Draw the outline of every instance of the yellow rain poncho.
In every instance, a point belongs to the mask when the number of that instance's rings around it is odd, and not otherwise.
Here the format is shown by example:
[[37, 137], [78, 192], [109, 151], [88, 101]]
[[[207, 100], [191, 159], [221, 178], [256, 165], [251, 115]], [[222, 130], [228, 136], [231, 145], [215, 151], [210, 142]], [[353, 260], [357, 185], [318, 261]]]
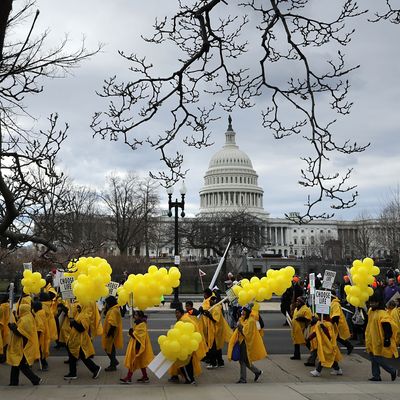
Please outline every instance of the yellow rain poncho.
[[43, 309], [45, 312], [48, 323], [49, 331], [49, 337], [50, 341], [59, 339], [58, 338], [58, 336], [57, 327], [54, 314], [52, 310], [52, 301], [43, 301], [42, 304]]
[[204, 334], [208, 350], [213, 346], [214, 340], [216, 343], [216, 349], [218, 350], [223, 348], [225, 342], [229, 342], [232, 335], [232, 331], [225, 319], [222, 313], [222, 309], [219, 304], [210, 311], [212, 317], [214, 321], [209, 318], [204, 316], [203, 326], [206, 326], [205, 334]]
[[388, 311], [389, 315], [395, 324], [397, 328], [396, 345], [399, 346], [400, 346], [400, 309], [396, 307]]
[[16, 314], [18, 318], [20, 315], [20, 306], [24, 305], [22, 304], [29, 305], [30, 308], [32, 303], [32, 299], [29, 295], [25, 295], [25, 294], [20, 297], [16, 304]]
[[45, 311], [42, 309], [37, 311], [34, 315], [37, 330], [38, 334], [39, 346], [42, 358], [44, 359], [48, 358], [49, 354], [50, 343], [49, 330], [49, 326], [47, 316]]
[[68, 309], [69, 307], [69, 315], [64, 316], [62, 320], [60, 325], [59, 342], [64, 343], [66, 344], [68, 340], [71, 329], [70, 324], [69, 317], [73, 318], [76, 316], [77, 312], [77, 307], [78, 303], [73, 303], [71, 304], [69, 300], [65, 300], [64, 304]]
[[91, 338], [94, 338], [98, 336], [101, 336], [103, 332], [103, 329], [101, 320], [101, 316], [96, 302], [91, 302], [85, 307], [88, 307], [93, 316], [91, 321], [90, 322], [90, 334]]
[[30, 305], [24, 304], [20, 304], [19, 311], [19, 318], [17, 322], [17, 326], [18, 332], [26, 338], [27, 341], [24, 347], [24, 338], [11, 332], [10, 342], [7, 349], [7, 363], [12, 366], [19, 366], [24, 356], [29, 366], [35, 362], [34, 361], [40, 358], [40, 355], [38, 339], [34, 317], [32, 314]]
[[86, 358], [87, 358], [95, 354], [94, 348], [89, 334], [90, 323], [92, 319], [92, 313], [90, 307], [86, 306], [83, 306], [81, 312], [77, 312], [76, 316], [74, 317], [75, 321], [83, 325], [85, 330], [82, 332], [77, 332], [79, 331], [72, 326], [67, 343], [68, 348], [71, 353], [75, 358], [79, 359], [80, 348], [82, 350]]
[[[323, 321], [325, 322], [318, 321], [314, 326], [312, 331], [315, 332], [316, 338], [313, 340], [316, 344], [318, 358], [322, 366], [328, 368], [332, 367], [333, 363], [340, 361], [342, 357], [339, 349], [337, 346], [335, 326], [329, 321]], [[328, 333], [330, 337], [324, 332], [322, 326], [324, 326]]]
[[8, 345], [10, 338], [10, 331], [8, 325], [10, 317], [10, 312], [9, 303], [3, 303], [1, 304], [0, 305], [0, 341], [1, 343], [0, 354], [3, 354], [3, 348], [7, 345]]
[[233, 348], [237, 342], [241, 343], [245, 340], [247, 355], [250, 364], [256, 361], [263, 359], [267, 356], [267, 352], [263, 341], [257, 329], [256, 322], [254, 318], [250, 316], [248, 319], [244, 319], [244, 317], [240, 317], [239, 322], [242, 326], [242, 333], [236, 328], [229, 342], [227, 355], [229, 360], [233, 359], [232, 358], [232, 354]]
[[[130, 371], [133, 372], [138, 369], [146, 368], [154, 358], [154, 355], [150, 339], [148, 333], [147, 326], [147, 322], [141, 322], [134, 325], [133, 330], [133, 338], [131, 337], [127, 347], [124, 363], [125, 367]], [[136, 344], [140, 342], [140, 347], [138, 351], [136, 349]]]
[[[104, 322], [102, 338], [102, 347], [109, 355], [112, 351], [113, 344], [117, 350], [123, 347], [123, 334], [122, 319], [120, 309], [118, 305], [113, 305], [107, 312]], [[111, 326], [115, 327], [114, 335], [110, 337], [107, 337], [107, 334]]]
[[305, 318], [311, 321], [312, 315], [311, 311], [308, 306], [304, 304], [299, 309], [296, 307], [293, 314], [292, 323], [292, 338], [293, 344], [305, 344], [305, 340], [304, 331], [306, 327], [306, 322], [298, 321], [297, 318]]
[[[374, 310], [370, 309], [368, 312], [368, 322], [365, 334], [367, 352], [377, 356], [381, 356], [387, 358], [398, 357], [398, 352], [396, 344], [397, 331], [397, 326], [389, 315], [387, 311], [378, 309], [379, 310]], [[392, 335], [389, 347], [384, 347], [384, 332], [382, 326], [384, 322], [390, 323], [392, 330]]]
[[344, 314], [339, 300], [338, 298], [333, 298], [331, 302], [330, 311], [330, 318], [332, 321], [334, 317], [339, 317], [339, 321], [337, 325], [334, 322], [333, 324], [336, 334], [336, 336], [344, 340], [346, 340], [350, 338], [351, 334]]

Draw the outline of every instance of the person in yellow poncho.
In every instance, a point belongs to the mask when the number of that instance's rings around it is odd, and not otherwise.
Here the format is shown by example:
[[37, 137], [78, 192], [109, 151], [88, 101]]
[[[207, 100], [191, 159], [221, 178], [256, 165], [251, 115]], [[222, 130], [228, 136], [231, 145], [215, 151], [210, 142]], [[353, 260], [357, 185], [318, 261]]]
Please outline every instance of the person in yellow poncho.
[[330, 313], [329, 317], [333, 324], [336, 333], [337, 341], [343, 345], [347, 348], [347, 354], [350, 355], [354, 348], [354, 347], [349, 340], [351, 336], [350, 330], [341, 306], [340, 301], [335, 295], [333, 290], [332, 292], [331, 298]]
[[[204, 299], [202, 304], [199, 309], [199, 311], [201, 315], [199, 319], [200, 323], [201, 330], [203, 333], [205, 338], [207, 336], [208, 318], [204, 315], [204, 311], [208, 311], [211, 306], [210, 304], [210, 300], [213, 294], [211, 289], [207, 288], [206, 288], [203, 293]], [[207, 361], [209, 360], [205, 360], [203, 361]]]
[[194, 316], [188, 313], [184, 313], [183, 309], [177, 309], [175, 313], [177, 321], [187, 322], [193, 324], [195, 331], [202, 335], [203, 339], [199, 344], [198, 349], [194, 352], [188, 360], [182, 361], [177, 360], [171, 368], [169, 372], [172, 376], [169, 380], [173, 382], [178, 381], [178, 374], [180, 373], [184, 378], [186, 383], [195, 383], [195, 378], [201, 374], [201, 361], [205, 356], [207, 352], [207, 347], [201, 330], [201, 326], [198, 319]]
[[102, 346], [105, 351], [110, 359], [110, 365], [104, 369], [108, 372], [116, 370], [119, 363], [116, 357], [116, 349], [121, 349], [123, 346], [122, 319], [120, 308], [117, 302], [117, 300], [114, 296], [110, 296], [105, 299], [105, 313], [106, 313], [104, 322], [102, 338]]
[[[201, 359], [206, 355], [206, 348], [204, 340], [203, 342], [200, 342], [198, 349], [188, 356], [187, 360], [181, 360], [177, 359], [169, 369], [169, 374], [172, 376], [169, 378], [169, 382], [179, 383], [179, 374], [184, 378], [184, 384], [196, 384], [195, 378], [201, 374]], [[193, 324], [195, 332], [199, 332], [201, 334], [199, 323], [196, 317], [190, 315], [184, 312], [183, 308], [179, 308], [175, 310], [176, 320], [184, 322]]]
[[19, 373], [20, 371], [30, 380], [33, 385], [39, 385], [42, 380], [32, 371], [31, 367], [35, 360], [39, 359], [40, 355], [38, 339], [34, 317], [31, 312], [31, 306], [27, 304], [21, 304], [19, 308], [19, 317], [16, 323], [8, 324], [11, 331], [10, 343], [7, 349], [7, 363], [11, 365], [10, 386], [18, 386], [19, 382]]
[[311, 341], [315, 342], [317, 355], [319, 360], [319, 362], [315, 370], [309, 372], [314, 377], [320, 377], [323, 367], [332, 368], [331, 375], [344, 375], [338, 363], [342, 357], [339, 349], [337, 345], [336, 334], [336, 330], [329, 317], [330, 316], [324, 316], [324, 320], [320, 321], [317, 317], [313, 317], [311, 323], [312, 332], [307, 339], [307, 344], [310, 344]]
[[[207, 356], [208, 363], [207, 368], [209, 369], [213, 369], [224, 366], [224, 361], [222, 357], [222, 349], [225, 342], [228, 343], [232, 335], [232, 331], [223, 315], [221, 306], [217, 305], [211, 310], [203, 310], [203, 314], [205, 318], [204, 324], [206, 325], [206, 331], [203, 333], [209, 350]], [[216, 297], [212, 296], [210, 299], [210, 308], [216, 304]]]
[[147, 327], [147, 316], [141, 311], [139, 310], [134, 312], [134, 326], [129, 329], [130, 340], [127, 347], [124, 364], [128, 370], [126, 377], [120, 379], [120, 383], [127, 384], [131, 383], [133, 374], [137, 369], [141, 369], [142, 377], [136, 380], [139, 382], [144, 383], [150, 382], [149, 381], [146, 368], [154, 358], [154, 355]]
[[47, 359], [49, 355], [50, 340], [49, 333], [49, 329], [48, 320], [45, 312], [42, 307], [42, 303], [39, 301], [34, 301], [32, 304], [32, 308], [34, 315], [38, 337], [40, 353], [41, 365], [41, 371], [48, 371], [48, 364]]
[[395, 324], [397, 328], [396, 345], [400, 347], [400, 308], [396, 307], [396, 302], [392, 300], [388, 303], [387, 310], [390, 316]]
[[312, 315], [311, 310], [305, 303], [305, 299], [302, 297], [297, 297], [296, 301], [292, 319], [292, 329], [291, 333], [294, 346], [294, 355], [290, 358], [293, 360], [301, 360], [300, 349], [300, 345], [306, 344], [304, 333], [306, 327], [307, 327], [311, 320]]
[[89, 333], [91, 338], [93, 339], [98, 336], [102, 336], [103, 330], [101, 319], [101, 317], [98, 306], [97, 307], [97, 302], [90, 302], [87, 306], [92, 314], [92, 317], [90, 322], [90, 326]]
[[385, 309], [382, 298], [375, 294], [369, 300], [370, 308], [368, 312], [368, 321], [365, 334], [366, 340], [366, 351], [370, 354], [372, 374], [370, 381], [381, 381], [380, 367], [390, 374], [392, 382], [396, 379], [397, 371], [387, 363], [386, 358], [398, 358], [398, 352], [396, 344], [397, 328], [395, 324]]
[[8, 325], [10, 317], [10, 306], [8, 300], [8, 295], [4, 295], [1, 301], [0, 308], [0, 363], [4, 363], [6, 360], [6, 352], [7, 346], [9, 342], [10, 336], [10, 331]]
[[258, 332], [255, 319], [251, 315], [251, 311], [249, 307], [244, 307], [236, 329], [235, 330], [229, 342], [227, 355], [229, 360], [231, 360], [234, 347], [238, 342], [240, 349], [240, 354], [239, 358], [240, 368], [240, 380], [236, 383], [247, 383], [246, 367], [254, 373], [254, 382], [258, 381], [263, 372], [253, 365], [253, 362], [260, 360], [267, 357], [267, 352], [260, 334]]
[[22, 293], [21, 297], [18, 300], [16, 304], [16, 308], [13, 312], [15, 319], [18, 319], [20, 315], [20, 311], [19, 310], [21, 305], [25, 304], [30, 306], [29, 307], [31, 308], [32, 300], [31, 296], [27, 294], [23, 293]]
[[91, 358], [89, 358], [95, 354], [94, 348], [89, 333], [91, 319], [93, 318], [91, 308], [87, 306], [82, 306], [78, 304], [76, 307], [76, 314], [74, 318], [70, 318], [70, 322], [71, 330], [68, 338], [67, 345], [69, 360], [69, 373], [63, 377], [66, 380], [70, 380], [77, 379], [77, 368], [76, 368], [78, 359], [81, 359], [82, 361], [92, 374], [93, 379], [97, 379], [101, 371], [101, 367], [95, 364]]

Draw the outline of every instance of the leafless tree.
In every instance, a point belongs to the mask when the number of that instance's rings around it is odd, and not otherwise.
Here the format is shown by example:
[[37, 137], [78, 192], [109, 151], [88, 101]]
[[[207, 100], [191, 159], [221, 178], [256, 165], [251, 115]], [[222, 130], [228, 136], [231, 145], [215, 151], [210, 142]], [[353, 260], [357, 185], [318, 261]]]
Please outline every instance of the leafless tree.
[[180, 234], [184, 239], [192, 248], [208, 250], [213, 250], [218, 256], [222, 256], [230, 239], [232, 240], [232, 252], [242, 252], [243, 248], [256, 251], [260, 249], [264, 242], [263, 222], [257, 217], [249, 213], [245, 210], [222, 213], [215, 213], [205, 214], [184, 222]]
[[107, 180], [107, 189], [100, 195], [107, 208], [113, 232], [113, 237], [119, 250], [122, 255], [126, 255], [130, 247], [136, 246], [143, 242], [145, 229], [149, 229], [149, 216], [154, 211], [158, 198], [148, 181], [144, 182], [132, 173], [128, 173], [125, 177], [121, 177], [114, 175], [109, 176]]
[[[47, 78], [62, 77], [82, 61], [95, 53], [86, 51], [84, 44], [76, 51], [70, 52], [68, 40], [64, 39], [56, 48], [48, 46], [48, 31], [43, 32], [38, 35], [34, 35], [34, 29], [39, 16], [39, 11], [34, 11], [35, 1], [29, 0], [18, 8], [21, 2], [10, 0], [1, 0], [0, 5], [0, 211], [0, 247], [11, 250], [26, 242], [42, 244], [55, 251], [57, 247], [44, 237], [38, 236], [31, 230], [20, 227], [27, 227], [25, 219], [29, 207], [38, 208], [43, 192], [34, 185], [32, 174], [44, 174], [55, 184], [62, 178], [54, 163], [62, 142], [66, 139], [67, 123], [62, 129], [57, 128], [58, 114], [51, 114], [49, 118], [49, 129], [36, 132], [26, 128], [26, 118], [33, 118], [25, 107], [24, 100], [26, 96], [40, 93], [43, 89], [43, 80]], [[22, 38], [12, 29], [25, 21], [30, 21], [30, 26]], [[17, 9], [12, 8], [16, 5]]]
[[379, 242], [385, 249], [389, 250], [392, 261], [394, 267], [399, 268], [400, 254], [400, 190], [398, 187], [397, 190], [393, 192], [391, 197], [383, 209], [379, 218], [380, 230], [378, 238], [379, 238]]
[[[93, 134], [112, 140], [121, 139], [135, 151], [146, 144], [159, 152], [168, 170], [152, 174], [168, 186], [185, 176], [182, 152], [175, 153], [178, 140], [189, 146], [199, 148], [210, 145], [209, 124], [219, 117], [218, 111], [230, 111], [236, 107], [246, 108], [254, 106], [259, 96], [266, 96], [270, 103], [262, 112], [263, 126], [278, 140], [293, 136], [308, 143], [308, 155], [301, 156], [305, 166], [301, 169], [299, 183], [308, 193], [304, 211], [298, 215], [285, 215], [289, 219], [300, 224], [319, 218], [331, 218], [335, 213], [324, 211], [325, 201], [332, 210], [351, 208], [356, 204], [358, 193], [355, 185], [350, 183], [352, 168], [341, 171], [332, 170], [331, 161], [333, 157], [363, 152], [370, 144], [360, 145], [350, 139], [340, 143], [336, 138], [334, 122], [350, 113], [352, 102], [348, 97], [351, 75], [360, 65], [347, 65], [344, 49], [353, 37], [352, 21], [358, 18], [366, 17], [375, 22], [387, 19], [394, 23], [399, 23], [399, 10], [394, 8], [390, 0], [386, 1], [386, 9], [382, 12], [361, 9], [355, 0], [329, 1], [330, 11], [324, 15], [324, 9], [316, 16], [313, 10], [315, 3], [309, 0], [243, 0], [236, 2], [225, 0], [180, 0], [173, 17], [157, 19], [154, 24], [154, 35], [144, 39], [151, 45], [164, 45], [170, 50], [171, 59], [176, 59], [176, 67], [160, 75], [160, 68], [145, 57], [120, 51], [120, 55], [129, 62], [133, 79], [123, 83], [115, 75], [105, 81], [100, 96], [107, 101], [106, 111], [95, 113], [92, 123]], [[165, 116], [169, 111], [170, 123], [164, 131], [156, 131], [154, 135], [142, 136], [143, 128], [159, 115]], [[255, 48], [255, 34], [261, 46]]]

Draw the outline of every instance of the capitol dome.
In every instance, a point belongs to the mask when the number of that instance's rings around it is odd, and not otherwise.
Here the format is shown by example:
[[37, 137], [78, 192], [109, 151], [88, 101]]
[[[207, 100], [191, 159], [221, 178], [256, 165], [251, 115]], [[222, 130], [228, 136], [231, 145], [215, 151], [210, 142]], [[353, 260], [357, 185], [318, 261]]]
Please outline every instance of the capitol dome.
[[228, 128], [225, 134], [226, 138], [225, 146], [211, 158], [208, 169], [204, 177], [204, 185], [200, 192], [200, 214], [220, 212], [229, 212], [244, 209], [253, 214], [261, 216], [267, 216], [263, 208], [263, 189], [258, 186], [258, 176], [253, 168], [251, 160], [246, 153], [239, 149], [236, 143], [235, 138], [236, 134], [232, 127], [232, 120], [229, 115], [228, 124]]

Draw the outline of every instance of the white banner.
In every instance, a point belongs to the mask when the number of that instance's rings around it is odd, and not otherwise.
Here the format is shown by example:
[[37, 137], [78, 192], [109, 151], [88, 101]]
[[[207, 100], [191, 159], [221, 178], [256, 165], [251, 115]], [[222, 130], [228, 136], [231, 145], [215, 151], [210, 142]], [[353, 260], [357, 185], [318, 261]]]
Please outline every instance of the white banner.
[[315, 299], [316, 313], [329, 315], [330, 311], [331, 299], [331, 292], [329, 291], [317, 290], [315, 292]]
[[324, 274], [322, 287], [326, 289], [332, 289], [333, 284], [336, 276], [336, 271], [326, 270]]
[[60, 278], [60, 289], [61, 295], [63, 300], [72, 299], [74, 299], [75, 295], [74, 297], [72, 290], [72, 286], [71, 286], [74, 279], [73, 277], [62, 277], [64, 278]]
[[113, 296], [115, 297], [117, 293], [117, 290], [120, 285], [118, 282], [114, 282], [112, 281], [108, 283], [107, 286], [109, 290], [109, 296]]
[[166, 359], [164, 355], [160, 352], [152, 361], [148, 366], [148, 367], [157, 377], [157, 378], [161, 379], [165, 374], [174, 362], [167, 359]]

